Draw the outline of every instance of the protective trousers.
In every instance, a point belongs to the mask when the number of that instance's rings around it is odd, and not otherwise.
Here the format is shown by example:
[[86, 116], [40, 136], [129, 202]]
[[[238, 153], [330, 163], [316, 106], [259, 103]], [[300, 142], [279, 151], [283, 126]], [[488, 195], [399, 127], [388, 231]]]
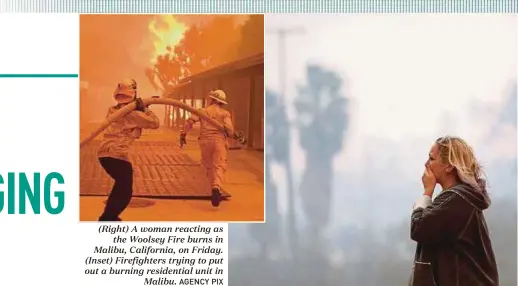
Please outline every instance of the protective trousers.
[[106, 203], [104, 211], [99, 220], [102, 221], [120, 221], [120, 215], [126, 208], [129, 204], [131, 200], [133, 192], [133, 170], [132, 165], [130, 162], [113, 158], [105, 157], [101, 157], [99, 160], [102, 166], [111, 178], [115, 180], [113, 187]]
[[227, 168], [227, 157], [228, 145], [225, 139], [200, 139], [199, 143], [201, 151], [202, 163], [206, 170], [208, 180], [211, 187], [217, 187], [222, 188], [222, 186]]

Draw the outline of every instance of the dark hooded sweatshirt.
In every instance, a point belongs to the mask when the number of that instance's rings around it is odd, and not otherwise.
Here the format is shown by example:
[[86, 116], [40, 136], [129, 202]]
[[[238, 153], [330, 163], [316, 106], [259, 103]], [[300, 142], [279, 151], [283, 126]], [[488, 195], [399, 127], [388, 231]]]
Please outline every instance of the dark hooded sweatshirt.
[[411, 239], [417, 242], [414, 264], [409, 286], [498, 286], [498, 271], [483, 211], [489, 207], [489, 200], [486, 192], [477, 191], [468, 185], [460, 184], [448, 190], [443, 191], [435, 198], [430, 206], [417, 208], [413, 211], [411, 219]]

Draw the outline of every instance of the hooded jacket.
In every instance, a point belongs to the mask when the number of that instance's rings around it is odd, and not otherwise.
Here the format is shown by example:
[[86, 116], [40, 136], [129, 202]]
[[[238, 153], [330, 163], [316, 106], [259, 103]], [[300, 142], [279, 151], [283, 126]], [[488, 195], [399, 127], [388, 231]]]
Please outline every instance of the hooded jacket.
[[[140, 137], [143, 129], [157, 129], [159, 126], [159, 120], [155, 114], [150, 109], [146, 108], [144, 112], [135, 110], [120, 118], [114, 122], [108, 127], [103, 135], [103, 139], [98, 150], [98, 157], [108, 157], [122, 160], [129, 161], [129, 151], [134, 141]], [[118, 105], [109, 108], [107, 115], [108, 117], [119, 109], [123, 105]]]
[[417, 242], [414, 264], [409, 286], [498, 286], [498, 271], [483, 211], [489, 207], [489, 199], [485, 190], [483, 192], [475, 190], [470, 186], [465, 184], [459, 184], [448, 190], [442, 191], [432, 202], [430, 197], [424, 195], [414, 206], [414, 210], [411, 217], [411, 239]]

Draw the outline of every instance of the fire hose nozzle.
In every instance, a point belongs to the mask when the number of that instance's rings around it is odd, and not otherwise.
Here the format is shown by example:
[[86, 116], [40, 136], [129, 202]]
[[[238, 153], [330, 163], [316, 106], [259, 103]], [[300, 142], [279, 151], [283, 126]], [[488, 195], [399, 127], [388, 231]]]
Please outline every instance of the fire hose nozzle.
[[245, 145], [247, 142], [246, 137], [244, 135], [242, 131], [238, 131], [234, 133], [234, 137], [233, 139], [237, 140], [240, 144]]

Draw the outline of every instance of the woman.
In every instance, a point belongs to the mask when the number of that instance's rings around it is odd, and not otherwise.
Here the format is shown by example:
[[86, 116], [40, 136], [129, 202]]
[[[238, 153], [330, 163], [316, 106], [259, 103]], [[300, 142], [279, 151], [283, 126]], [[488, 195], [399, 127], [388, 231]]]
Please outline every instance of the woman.
[[[472, 149], [462, 139], [455, 137], [444, 137], [438, 139], [431, 149], [422, 179], [424, 190], [423, 196], [418, 199], [414, 205], [411, 221], [411, 239], [417, 242], [413, 273], [410, 282], [410, 286], [487, 286], [498, 285], [498, 271], [483, 211], [489, 207], [490, 201], [482, 175], [481, 168], [475, 157]], [[440, 185], [442, 190], [432, 202], [432, 197], [436, 183]]]
[[115, 180], [112, 190], [106, 203], [104, 211], [98, 221], [121, 221], [120, 215], [128, 205], [131, 200], [133, 189], [133, 169], [128, 154], [134, 140], [140, 138], [141, 134], [143, 128], [152, 129], [157, 129], [159, 126], [159, 120], [155, 114], [144, 105], [141, 99], [137, 97], [137, 86], [135, 81], [130, 79], [119, 83], [113, 95], [118, 104], [110, 107], [108, 111], [107, 117], [120, 109], [127, 104], [135, 101], [137, 105], [136, 109], [111, 124], [106, 130], [98, 152], [98, 157], [101, 165], [111, 178]]

